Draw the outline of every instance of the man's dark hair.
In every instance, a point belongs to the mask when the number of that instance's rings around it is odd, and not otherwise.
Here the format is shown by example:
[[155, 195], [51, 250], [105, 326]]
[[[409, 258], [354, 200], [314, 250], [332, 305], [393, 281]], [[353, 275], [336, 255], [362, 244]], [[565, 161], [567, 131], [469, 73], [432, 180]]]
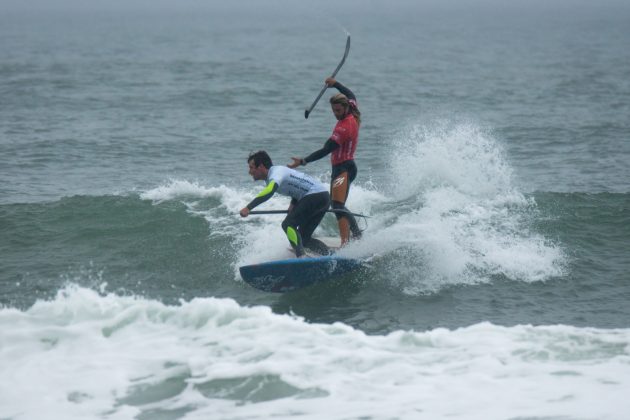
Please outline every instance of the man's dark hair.
[[270, 157], [266, 151], [260, 150], [261, 151], [254, 152], [250, 154], [247, 160], [248, 163], [253, 160], [255, 167], [258, 167], [261, 163], [267, 170], [273, 165]]

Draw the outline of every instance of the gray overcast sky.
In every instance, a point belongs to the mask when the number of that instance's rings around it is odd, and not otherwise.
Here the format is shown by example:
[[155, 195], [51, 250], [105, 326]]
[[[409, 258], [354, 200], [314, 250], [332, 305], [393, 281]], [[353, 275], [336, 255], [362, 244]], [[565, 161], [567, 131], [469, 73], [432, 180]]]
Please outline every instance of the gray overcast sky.
[[0, 0], [3, 10], [60, 10], [64, 9], [83, 10], [132, 10], [143, 9], [212, 10], [255, 11], [259, 10], [272, 11], [278, 11], [307, 12], [311, 10], [327, 11], [332, 15], [337, 13], [351, 11], [368, 11], [372, 9], [392, 11], [412, 7], [450, 9], [450, 8], [490, 6], [500, 9], [556, 9], [560, 8], [568, 10], [581, 9], [600, 9], [610, 7], [621, 8], [626, 11], [630, 10], [630, 1], [626, 0]]

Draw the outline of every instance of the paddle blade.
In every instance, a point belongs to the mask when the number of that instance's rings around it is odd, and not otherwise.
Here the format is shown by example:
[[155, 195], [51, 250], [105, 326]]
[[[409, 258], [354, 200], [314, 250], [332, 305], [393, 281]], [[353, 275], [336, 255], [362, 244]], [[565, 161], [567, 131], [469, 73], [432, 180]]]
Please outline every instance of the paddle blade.
[[[350, 48], [350, 43], [351, 41], [350, 36], [348, 33], [344, 54], [342, 59], [330, 77], [334, 78], [343, 65], [348, 55]], [[305, 112], [305, 119], [308, 119], [309, 114], [314, 108], [328, 87], [326, 84], [323, 88], [317, 97], [310, 107]]]

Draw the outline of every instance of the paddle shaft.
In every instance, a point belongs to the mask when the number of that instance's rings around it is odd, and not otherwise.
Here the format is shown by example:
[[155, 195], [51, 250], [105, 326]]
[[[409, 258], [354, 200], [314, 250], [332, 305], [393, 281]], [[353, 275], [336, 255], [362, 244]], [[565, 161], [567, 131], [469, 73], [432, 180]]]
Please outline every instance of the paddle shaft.
[[[345, 50], [344, 55], [341, 61], [330, 77], [334, 78], [344, 63], [348, 55], [350, 47], [350, 35], [348, 35]], [[314, 108], [328, 87], [326, 83], [317, 97], [309, 108], [305, 112], [305, 118], [307, 119], [310, 113]]]
[[[265, 210], [259, 211], [253, 210], [248, 213], [251, 215], [258, 215], [279, 214], [287, 214], [289, 210]], [[361, 217], [366, 218], [371, 217], [365, 215], [353, 213], [346, 210], [340, 209], [328, 209], [327, 212], [336, 213], [349, 214], [356, 217]]]

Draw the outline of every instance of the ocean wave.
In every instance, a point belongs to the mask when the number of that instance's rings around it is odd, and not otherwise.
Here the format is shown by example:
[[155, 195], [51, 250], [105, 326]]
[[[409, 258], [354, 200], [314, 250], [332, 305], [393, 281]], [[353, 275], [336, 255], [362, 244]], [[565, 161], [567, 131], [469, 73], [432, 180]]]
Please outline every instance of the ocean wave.
[[173, 418], [243, 417], [252, 418], [288, 418], [299, 413], [303, 418], [364, 417], [497, 419], [511, 417], [550, 417], [623, 419], [629, 408], [625, 392], [630, 384], [630, 329], [580, 328], [562, 325], [501, 327], [487, 322], [453, 330], [395, 331], [385, 335], [370, 336], [343, 323], [311, 324], [296, 316], [275, 314], [266, 306], [243, 307], [230, 299], [201, 298], [170, 305], [139, 297], [123, 297], [69, 285], [52, 300], [40, 300], [27, 310], [0, 308], [0, 340], [3, 344], [0, 365], [5, 379], [0, 386], [0, 417], [5, 418], [31, 418], [43, 416], [72, 419], [98, 416], [107, 411], [107, 418], [166, 416]]

